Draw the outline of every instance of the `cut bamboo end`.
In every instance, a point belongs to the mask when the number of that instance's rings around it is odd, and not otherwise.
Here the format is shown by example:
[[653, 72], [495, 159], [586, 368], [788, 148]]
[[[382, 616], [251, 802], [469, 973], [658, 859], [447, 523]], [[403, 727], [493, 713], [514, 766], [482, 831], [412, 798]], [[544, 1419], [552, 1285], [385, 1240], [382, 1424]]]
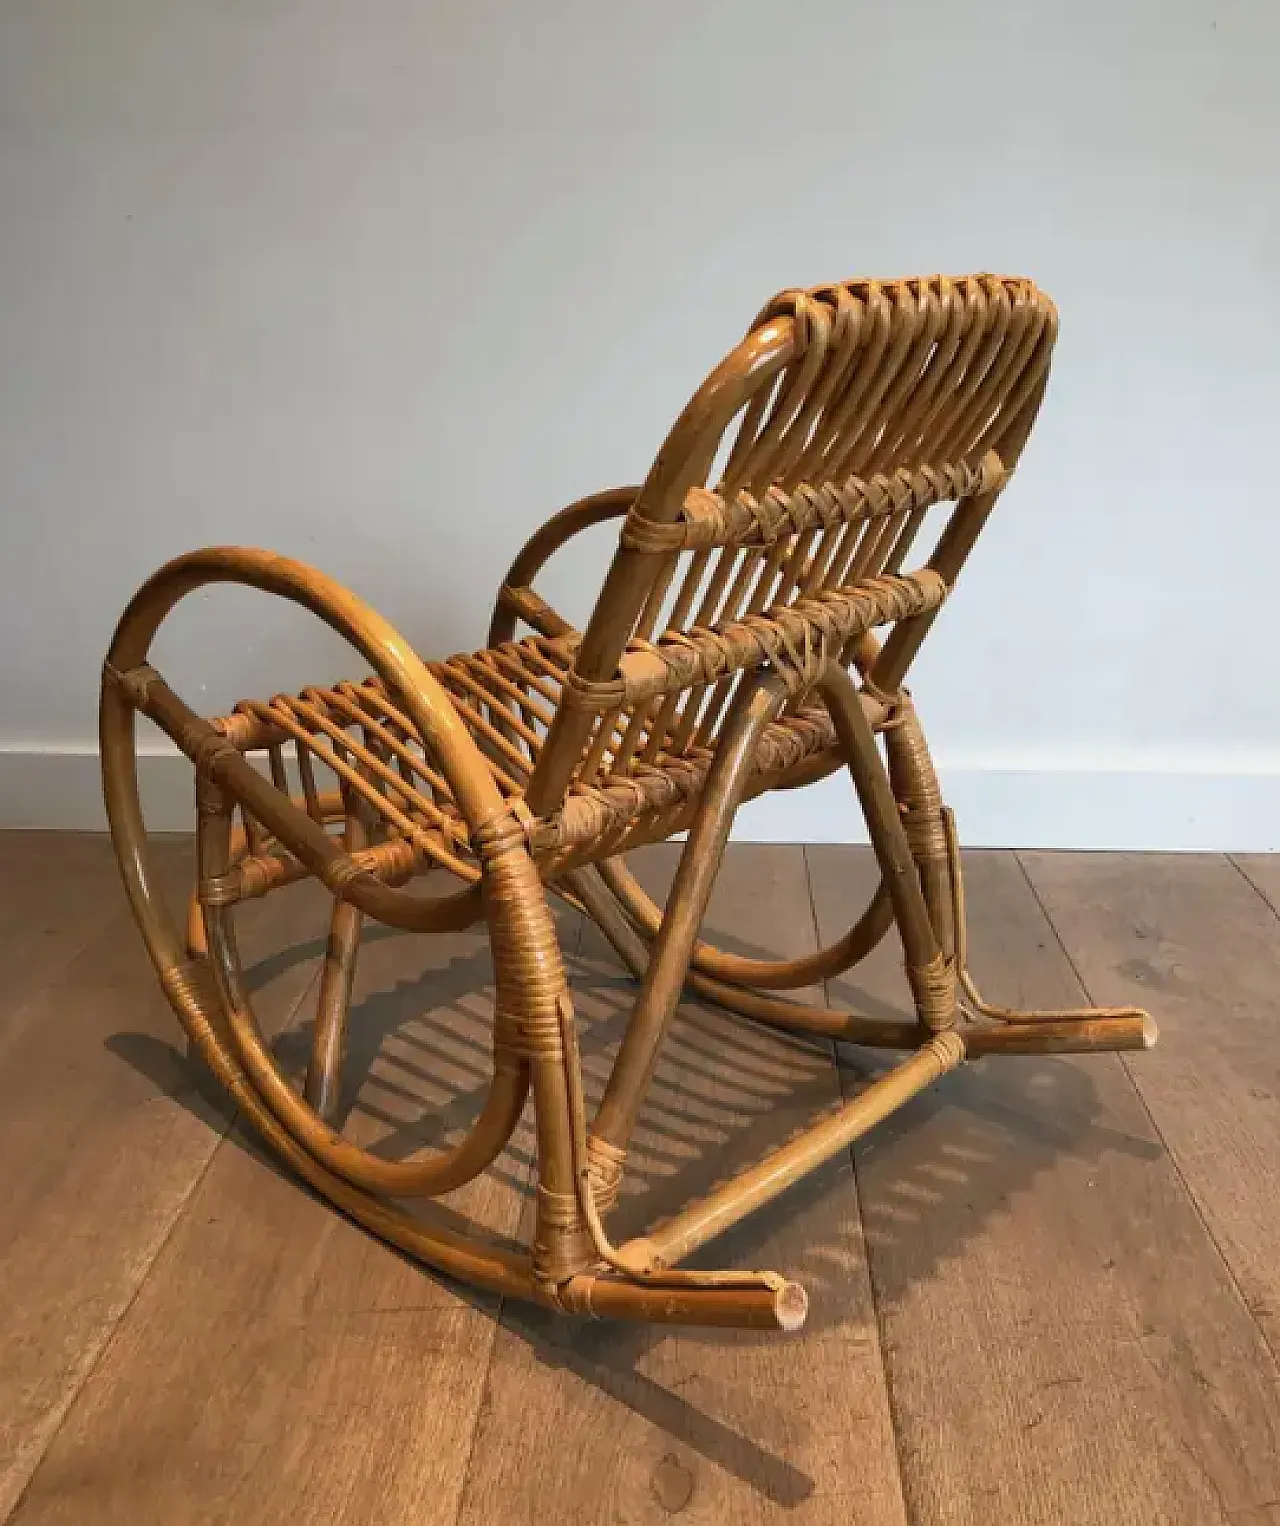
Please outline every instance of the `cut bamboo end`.
[[803, 1286], [771, 1274], [752, 1284], [703, 1287], [624, 1280], [605, 1275], [581, 1274], [558, 1287], [554, 1301], [563, 1311], [600, 1319], [632, 1320], [671, 1325], [770, 1330], [791, 1333], [802, 1328], [808, 1313], [808, 1298]]
[[774, 1305], [779, 1329], [784, 1332], [792, 1333], [801, 1329], [807, 1319], [808, 1309], [808, 1299], [807, 1292], [801, 1284], [787, 1280], [775, 1293]]
[[1039, 1054], [1145, 1050], [1153, 1047], [1157, 1037], [1156, 1025], [1149, 1015], [1134, 1009], [1096, 1015], [1046, 1018], [971, 1028], [966, 1031], [967, 1050], [972, 1057], [993, 1054]]

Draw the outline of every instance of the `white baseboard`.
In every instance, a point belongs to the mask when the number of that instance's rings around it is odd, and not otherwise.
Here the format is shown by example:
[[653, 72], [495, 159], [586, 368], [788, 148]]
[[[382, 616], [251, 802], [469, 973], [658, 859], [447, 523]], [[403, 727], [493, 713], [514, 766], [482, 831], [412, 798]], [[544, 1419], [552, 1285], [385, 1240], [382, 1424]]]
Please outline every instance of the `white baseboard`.
[[[103, 831], [106, 827], [98, 752], [87, 749], [32, 750], [0, 750], [0, 828]], [[194, 799], [191, 764], [176, 752], [142, 754], [139, 759], [139, 785], [149, 827], [157, 831], [192, 831]]]
[[[1280, 850], [1280, 772], [1249, 772], [967, 767], [939, 768], [944, 797], [954, 812], [964, 846], [1077, 850], [1223, 852], [1267, 852]], [[847, 777], [834, 776], [804, 791], [777, 792], [742, 809], [735, 824], [735, 837], [743, 840], [777, 842], [861, 842], [866, 840]]]
[[[1280, 769], [1241, 771], [1023, 767], [944, 767], [940, 768], [945, 796], [955, 811], [962, 841], [968, 846], [1169, 851], [1280, 851]], [[105, 825], [96, 752], [85, 750], [0, 750], [0, 828], [103, 830]], [[805, 790], [774, 793], [743, 808], [733, 833], [737, 840], [772, 842], [857, 842], [866, 840], [847, 777], [837, 775]], [[191, 765], [176, 754], [152, 753], [140, 760], [140, 782], [148, 821], [158, 831], [188, 831], [192, 825]]]

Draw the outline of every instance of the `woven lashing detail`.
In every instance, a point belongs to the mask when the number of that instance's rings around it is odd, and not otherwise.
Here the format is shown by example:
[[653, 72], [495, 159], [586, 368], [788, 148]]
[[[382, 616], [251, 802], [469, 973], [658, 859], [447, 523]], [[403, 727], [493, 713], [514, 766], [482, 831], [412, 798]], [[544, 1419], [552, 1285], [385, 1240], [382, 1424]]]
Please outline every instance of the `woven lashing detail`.
[[513, 810], [498, 813], [475, 829], [472, 835], [472, 845], [484, 866], [490, 867], [510, 853], [519, 849], [525, 841], [525, 828]]
[[[560, 1018], [569, 998], [563, 964], [544, 888], [528, 851], [524, 824], [513, 810], [505, 810], [480, 825], [473, 834], [473, 846], [480, 859], [494, 974], [498, 1036], [503, 1049], [530, 1062], [540, 1138], [539, 1171], [547, 1173], [547, 1161], [541, 1154], [544, 1126], [555, 1136], [556, 1107], [564, 1105], [565, 1048]], [[564, 1189], [568, 1162], [562, 1158], [549, 1186], [545, 1173], [539, 1182], [532, 1259], [534, 1275], [542, 1281], [558, 1282], [575, 1274], [596, 1259], [574, 1191]]]
[[118, 669], [108, 660], [104, 665], [104, 679], [118, 687], [134, 707], [146, 711], [150, 685], [160, 679], [160, 674], [151, 664], [145, 664], [126, 670]]
[[622, 708], [627, 702], [628, 696], [625, 680], [620, 675], [608, 680], [592, 681], [586, 679], [571, 669], [565, 676], [561, 702], [568, 707], [597, 711], [604, 711]]
[[935, 1053], [946, 1070], [951, 1070], [965, 1060], [966, 1048], [964, 1041], [956, 1031], [951, 1030], [937, 1034], [928, 1041], [928, 1047]]
[[824, 654], [838, 652], [848, 640], [875, 627], [939, 608], [948, 591], [944, 580], [929, 568], [909, 575], [886, 575], [798, 600], [794, 605], [743, 618], [714, 629], [695, 628], [623, 655], [616, 677], [598, 685], [579, 680], [575, 704], [607, 712], [624, 703], [633, 707], [653, 698], [710, 683], [727, 674], [769, 663], [802, 690], [813, 678]]
[[560, 1283], [597, 1262], [598, 1257], [583, 1219], [576, 1194], [554, 1192], [540, 1184], [536, 1190], [536, 1226], [531, 1252], [534, 1275], [542, 1282]]
[[561, 1062], [564, 1056], [558, 1020], [554, 1011], [533, 1010], [524, 1012], [500, 1012], [495, 1014], [507, 1051], [523, 1059]]
[[943, 820], [942, 798], [935, 770], [916, 715], [908, 697], [904, 695], [897, 724], [886, 740], [889, 774], [895, 795], [901, 803], [901, 819], [912, 854], [917, 863], [947, 861], [948, 852]]
[[[534, 823], [529, 832], [530, 847], [538, 858], [595, 844], [602, 853], [609, 841], [646, 824], [656, 830], [679, 817], [701, 796], [713, 755], [705, 750], [682, 757], [663, 760], [660, 766], [636, 765], [635, 776], [612, 779], [603, 786], [575, 786], [558, 815]], [[780, 775], [809, 758], [836, 746], [835, 732], [826, 710], [804, 709], [764, 729], [752, 758], [752, 774]]]
[[947, 844], [941, 811], [933, 812], [908, 807], [901, 812], [902, 823], [913, 858], [919, 864], [930, 862], [945, 862], [947, 858]]
[[593, 1134], [588, 1136], [587, 1147], [588, 1163], [595, 1203], [599, 1211], [604, 1214], [615, 1206], [619, 1197], [626, 1152], [617, 1148], [601, 1138]]
[[954, 962], [939, 954], [929, 964], [922, 966], [906, 965], [906, 971], [916, 1002], [920, 1020], [925, 1027], [935, 1032], [947, 1029], [954, 1025], [956, 1008], [956, 976]]
[[[261, 893], [255, 885], [250, 888], [247, 877], [238, 869], [216, 876], [208, 876], [199, 880], [197, 888], [198, 898], [202, 906], [223, 907], [237, 903], [244, 899], [250, 899]], [[264, 879], [262, 874], [254, 877]]]
[[497, 990], [495, 1004], [501, 1032], [511, 1052], [532, 1061], [560, 1065], [564, 1059], [558, 1003], [567, 986], [553, 922], [547, 909], [541, 882], [528, 854], [525, 828], [514, 812], [505, 811], [486, 822], [473, 833], [473, 846], [481, 859]]
[[729, 503], [718, 492], [695, 487], [687, 494], [678, 519], [658, 524], [631, 511], [624, 522], [620, 544], [629, 549], [657, 554], [729, 545], [762, 546], [813, 528], [829, 529], [845, 523], [922, 510], [933, 505], [997, 490], [1008, 476], [998, 456], [990, 452], [979, 462], [903, 468], [891, 474], [876, 474], [867, 479], [851, 476], [841, 483], [801, 484], [788, 491], [774, 484], [759, 499], [744, 489]]
[[211, 965], [204, 958], [170, 966], [161, 972], [160, 978], [163, 989], [170, 1003], [179, 1014], [197, 1015], [207, 1021], [212, 1021], [221, 1008]]
[[575, 1229], [581, 1225], [581, 1214], [576, 1193], [557, 1193], [539, 1184], [537, 1191], [538, 1212], [541, 1222], [549, 1227], [559, 1229]]

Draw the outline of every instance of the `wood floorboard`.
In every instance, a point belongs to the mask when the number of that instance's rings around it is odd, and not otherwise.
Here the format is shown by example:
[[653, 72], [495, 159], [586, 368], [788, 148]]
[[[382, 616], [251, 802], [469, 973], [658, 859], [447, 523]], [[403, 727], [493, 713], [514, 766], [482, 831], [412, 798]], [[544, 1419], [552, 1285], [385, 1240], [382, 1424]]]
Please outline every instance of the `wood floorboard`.
[[1273, 1353], [1280, 1356], [1280, 926], [1265, 894], [1276, 894], [1280, 873], [1269, 860], [1244, 860], [1239, 868], [1219, 856], [1036, 854], [1023, 855], [1027, 871], [1084, 981], [1102, 1002], [1137, 1002], [1150, 1008], [1162, 1028], [1159, 1044], [1127, 1067]]
[[[359, 1230], [283, 1174], [237, 1128], [219, 1149], [138, 1296], [53, 1442], [13, 1518], [24, 1525], [83, 1522], [250, 1523], [453, 1523], [496, 1325], [498, 1302], [428, 1273]], [[348, 1136], [397, 1155], [452, 1138], [482, 1103], [490, 1033], [491, 967], [483, 930], [419, 939], [374, 930], [362, 947], [352, 1013], [346, 1101]], [[516, 1228], [525, 1194], [532, 1135], [523, 1125], [495, 1168], [439, 1205], [439, 1212], [507, 1236]], [[275, 1046], [285, 1063], [299, 1069], [309, 1048], [310, 1002]]]
[[[797, 1337], [573, 1324], [507, 1304], [495, 1347], [460, 1518], [464, 1526], [563, 1520], [577, 1523], [780, 1522], [906, 1526], [852, 1175], [847, 1157], [830, 1163], [789, 1195], [701, 1253], [697, 1265], [776, 1268], [806, 1284], [812, 1300], [808, 1324]], [[617, 1233], [634, 1232], [775, 1145], [839, 1096], [830, 1048], [773, 1035], [693, 1002], [685, 1002], [670, 1034], [630, 1155], [634, 1187], [617, 1210]], [[730, 847], [707, 922], [713, 937], [744, 952], [793, 955], [813, 948], [814, 930], [801, 849], [739, 845]], [[575, 1000], [580, 1019], [589, 1101], [596, 1101], [635, 990], [592, 929], [586, 934]], [[663, 894], [674, 868], [676, 850], [665, 848], [636, 856], [636, 869], [653, 891]]]
[[0, 993], [0, 1056], [28, 1019], [32, 1001], [108, 922], [119, 915], [122, 905], [119, 872], [106, 834], [0, 831], [0, 947], [6, 954], [4, 983]]
[[[1121, 1062], [1113, 1056], [990, 1058], [948, 1076], [858, 1145], [855, 1160], [912, 1526], [1130, 1526], [1262, 1523], [1280, 1498], [1279, 1401], [1270, 1355]], [[1081, 988], [1016, 860], [1009, 854], [968, 855], [973, 966], [991, 999], [1030, 1005], [1079, 1004]], [[822, 936], [836, 936], [874, 883], [870, 856], [854, 848], [808, 850]], [[899, 949], [891, 944], [835, 986], [840, 1003], [880, 1014], [906, 1010]], [[1077, 888], [1101, 916], [1122, 915], [1126, 886], [1083, 874]], [[855, 1080], [878, 1064], [869, 1051], [848, 1051]], [[1135, 1074], [1154, 1056], [1133, 1056]]]
[[[700, 1265], [771, 1266], [807, 1284], [810, 1321], [798, 1338], [573, 1323], [479, 1295], [416, 1268], [330, 1211], [263, 1158], [187, 1054], [124, 908], [105, 841], [88, 835], [0, 834], [0, 948], [16, 975], [0, 998], [0, 1343], [0, 1518], [16, 1523], [422, 1523], [831, 1521], [883, 1526], [1280, 1526], [1280, 1391], [1272, 1349], [1280, 1331], [1277, 983], [1280, 860], [994, 853], [969, 855], [973, 966], [992, 999], [1034, 1005], [1095, 999], [1144, 1002], [1162, 1024], [1156, 1050], [1128, 1057], [987, 1059], [946, 1078], [841, 1158], [701, 1254]], [[687, 1001], [674, 1025], [633, 1149], [634, 1173], [615, 1225], [622, 1232], [704, 1190], [876, 1073], [889, 1057], [784, 1038]], [[418, 940], [375, 932], [362, 952], [346, 1103], [352, 1137], [396, 1153], [446, 1139], [476, 1108], [486, 1073], [488, 955], [481, 932]], [[719, 941], [745, 952], [800, 953], [844, 930], [874, 880], [864, 849], [733, 847], [709, 917]], [[243, 909], [245, 960], [260, 1010], [286, 1064], [304, 1062], [325, 899], [302, 887]], [[565, 916], [590, 1099], [597, 1099], [634, 989], [596, 937]], [[491, 1172], [443, 1206], [502, 1235], [528, 1232], [529, 1119]], [[828, 995], [881, 1017], [906, 1010], [900, 955], [891, 941]], [[175, 896], [189, 883], [189, 853], [176, 839], [159, 856]], [[642, 878], [659, 891], [675, 863], [670, 847], [636, 856]]]
[[[106, 890], [114, 913], [24, 1009], [0, 1058], [0, 1157], [8, 1166], [0, 1203], [0, 1506], [0, 1519], [9, 1510], [162, 1246], [230, 1121], [203, 1072], [188, 1062], [176, 1022], [162, 995], [118, 885]], [[264, 1017], [269, 1023], [292, 1008], [312, 972], [295, 964], [257, 971]], [[157, 873], [176, 903], [192, 882], [188, 845], [175, 838], [156, 850]], [[256, 906], [248, 917], [247, 946], [252, 956], [264, 918]]]

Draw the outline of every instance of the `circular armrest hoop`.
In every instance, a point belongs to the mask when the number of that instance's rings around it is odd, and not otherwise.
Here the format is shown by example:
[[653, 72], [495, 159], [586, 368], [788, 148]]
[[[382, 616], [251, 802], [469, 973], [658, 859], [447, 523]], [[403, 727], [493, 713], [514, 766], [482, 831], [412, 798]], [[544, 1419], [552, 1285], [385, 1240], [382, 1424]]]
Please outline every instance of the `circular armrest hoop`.
[[[473, 833], [507, 812], [489, 767], [440, 684], [401, 635], [375, 611], [329, 577], [288, 558], [252, 548], [223, 547], [194, 552], [171, 561], [141, 587], [122, 616], [107, 656], [108, 673], [127, 674], [144, 666], [156, 630], [181, 597], [209, 583], [228, 582], [258, 588], [305, 607], [354, 645], [403, 707], [445, 775], [467, 825]], [[132, 729], [137, 698], [119, 683], [105, 682], [100, 719], [104, 783], [109, 820], [131, 900], [157, 963], [163, 968], [182, 960], [181, 942], [153, 888], [145, 854], [145, 833], [138, 793]], [[252, 803], [266, 825], [322, 879], [344, 855], [319, 825], [285, 798], [225, 742], [211, 766], [235, 792], [261, 796]], [[359, 875], [331, 888], [379, 920], [410, 931], [465, 927], [482, 913], [479, 887], [441, 898], [422, 897], [385, 884], [370, 875]], [[188, 734], [217, 734], [158, 682], [175, 720], [186, 718]]]
[[590, 527], [627, 514], [640, 490], [638, 484], [603, 491], [578, 500], [555, 514], [538, 529], [521, 550], [509, 568], [496, 601], [488, 637], [488, 646], [499, 646], [513, 638], [517, 614], [503, 599], [501, 590], [530, 585], [551, 557], [573, 537]]

